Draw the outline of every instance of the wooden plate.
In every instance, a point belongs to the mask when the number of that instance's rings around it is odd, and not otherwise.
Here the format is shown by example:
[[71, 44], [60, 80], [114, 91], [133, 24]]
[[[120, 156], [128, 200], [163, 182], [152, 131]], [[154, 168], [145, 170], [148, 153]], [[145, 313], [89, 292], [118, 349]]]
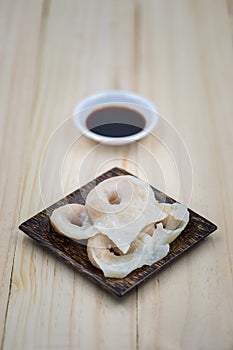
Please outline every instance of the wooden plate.
[[[123, 175], [133, 175], [123, 169], [119, 168], [113, 168], [74, 192], [65, 197], [46, 209], [40, 212], [20, 225], [19, 228], [29, 236], [71, 265], [83, 274], [113, 294], [119, 296], [123, 296], [153, 274], [157, 272], [163, 267], [188, 250], [211, 233], [217, 229], [216, 225], [212, 223], [203, 217], [189, 209], [190, 213], [190, 220], [186, 228], [181, 234], [170, 246], [170, 252], [166, 257], [150, 266], [144, 266], [132, 272], [126, 277], [121, 279], [105, 278], [102, 272], [90, 263], [86, 251], [86, 246], [75, 241], [69, 238], [56, 233], [50, 224], [49, 217], [54, 209], [62, 205], [69, 203], [77, 203], [84, 204], [87, 193], [100, 182], [111, 177]], [[153, 187], [156, 199], [161, 202], [172, 203], [176, 201]]]

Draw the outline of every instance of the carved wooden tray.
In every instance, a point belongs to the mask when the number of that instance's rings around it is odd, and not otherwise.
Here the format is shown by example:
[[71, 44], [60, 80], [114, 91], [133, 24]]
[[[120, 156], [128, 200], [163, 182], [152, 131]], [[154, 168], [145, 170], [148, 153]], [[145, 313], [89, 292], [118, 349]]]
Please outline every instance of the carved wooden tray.
[[[72, 266], [80, 272], [113, 294], [119, 296], [124, 295], [144, 281], [153, 274], [157, 273], [163, 267], [184, 253], [211, 233], [217, 229], [216, 225], [212, 223], [203, 217], [189, 209], [190, 213], [190, 220], [186, 228], [181, 234], [170, 246], [170, 252], [166, 257], [150, 266], [144, 266], [132, 272], [126, 277], [121, 279], [105, 278], [102, 272], [91, 264], [87, 256], [86, 250], [86, 246], [75, 241], [69, 238], [56, 233], [50, 224], [49, 217], [54, 209], [62, 205], [69, 203], [77, 203], [84, 204], [86, 195], [92, 188], [105, 179], [116, 176], [125, 175], [133, 175], [123, 169], [119, 168], [113, 168], [69, 195], [37, 214], [20, 225], [19, 229], [35, 240], [40, 244]], [[172, 203], [176, 201], [160, 191], [152, 187], [158, 201]]]

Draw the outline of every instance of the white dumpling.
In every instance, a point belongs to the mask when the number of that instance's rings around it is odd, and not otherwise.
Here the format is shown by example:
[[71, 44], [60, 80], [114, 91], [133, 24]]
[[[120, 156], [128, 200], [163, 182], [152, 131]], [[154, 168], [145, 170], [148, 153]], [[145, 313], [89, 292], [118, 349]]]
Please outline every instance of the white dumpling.
[[163, 203], [160, 204], [161, 209], [165, 211], [164, 212], [168, 214], [166, 218], [160, 223], [158, 223], [154, 233], [159, 241], [163, 244], [166, 243], [170, 243], [176, 239], [183, 230], [184, 230], [188, 223], [189, 219], [189, 212], [186, 206], [177, 202], [173, 204]]
[[88, 240], [87, 250], [89, 259], [93, 265], [102, 270], [105, 277], [118, 278], [124, 278], [132, 271], [145, 265], [151, 265], [165, 257], [169, 251], [169, 244], [158, 244], [158, 243], [154, 235], [151, 236], [142, 232], [132, 244], [127, 254], [117, 256], [110, 250], [114, 244], [108, 237], [102, 234], [98, 234]]
[[132, 176], [120, 176], [108, 179], [102, 182], [91, 191], [88, 193], [86, 200], [86, 206], [89, 215], [94, 225], [98, 231], [108, 236], [123, 253], [127, 252], [131, 243], [138, 235], [145, 226], [163, 220], [167, 215], [159, 206], [159, 204], [156, 200], [152, 188], [145, 182]]
[[57, 208], [53, 212], [50, 218], [51, 223], [54, 228], [60, 233], [74, 239], [79, 240], [87, 239], [95, 235], [98, 231], [92, 226], [85, 206], [78, 204], [68, 204]]

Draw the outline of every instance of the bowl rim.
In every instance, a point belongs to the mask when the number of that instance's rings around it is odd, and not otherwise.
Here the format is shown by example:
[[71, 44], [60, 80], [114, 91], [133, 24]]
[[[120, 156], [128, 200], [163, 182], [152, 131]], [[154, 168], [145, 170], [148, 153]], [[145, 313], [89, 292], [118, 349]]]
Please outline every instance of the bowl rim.
[[[154, 104], [145, 97], [139, 94], [130, 91], [120, 90], [106, 90], [89, 95], [83, 99], [75, 106], [73, 110], [72, 117], [74, 123], [77, 128], [87, 137], [98, 142], [105, 143], [111, 145], [121, 145], [137, 141], [143, 138], [149, 134], [154, 128], [158, 122], [159, 116], [158, 110]], [[93, 109], [98, 106], [100, 108], [106, 106], [125, 106], [133, 108], [133, 107], [141, 107], [147, 109], [155, 114], [155, 118], [150, 118], [145, 114], [143, 115], [146, 121], [146, 127], [139, 132], [133, 135], [121, 137], [110, 137], [97, 134], [89, 130], [83, 122], [77, 116], [78, 113], [84, 112], [88, 110]], [[122, 97], [122, 101], [110, 101], [111, 98], [121, 98]], [[128, 99], [133, 101], [132, 102], [124, 101]], [[84, 119], [86, 120], [88, 114]], [[103, 101], [106, 99], [106, 102]]]

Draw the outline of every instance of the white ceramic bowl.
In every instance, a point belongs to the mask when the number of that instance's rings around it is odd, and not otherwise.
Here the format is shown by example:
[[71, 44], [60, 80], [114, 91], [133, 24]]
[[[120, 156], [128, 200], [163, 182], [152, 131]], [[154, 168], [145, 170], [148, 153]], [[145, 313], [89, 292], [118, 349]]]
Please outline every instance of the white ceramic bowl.
[[[83, 134], [88, 137], [98, 142], [105, 143], [108, 145], [121, 145], [130, 143], [141, 139], [149, 134], [153, 130], [156, 125], [158, 121], [158, 112], [156, 107], [148, 100], [144, 97], [138, 94], [130, 92], [118, 90], [111, 90], [91, 95], [84, 99], [79, 103], [75, 107], [72, 115], [74, 123]], [[102, 107], [106, 107], [108, 106], [114, 106], [127, 107], [136, 111], [143, 115], [145, 119], [145, 127], [139, 132], [133, 135], [122, 137], [109, 137], [100, 135], [91, 131], [87, 128], [86, 121], [91, 112]]]

